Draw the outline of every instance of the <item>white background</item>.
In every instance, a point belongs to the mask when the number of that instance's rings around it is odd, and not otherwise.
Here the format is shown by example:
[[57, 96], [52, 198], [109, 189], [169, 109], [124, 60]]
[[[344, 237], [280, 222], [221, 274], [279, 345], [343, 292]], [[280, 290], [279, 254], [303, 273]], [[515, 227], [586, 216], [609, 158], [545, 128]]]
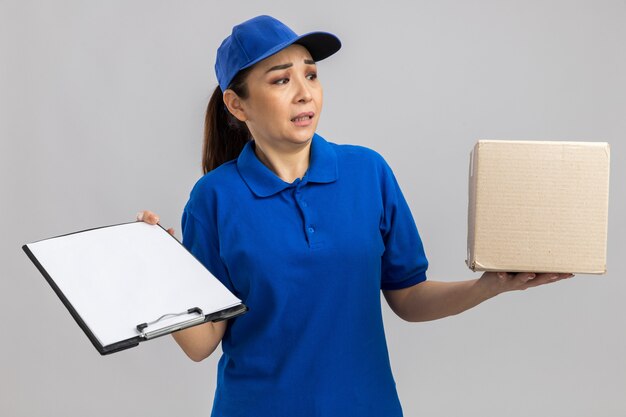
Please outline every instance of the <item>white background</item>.
[[0, 214], [3, 224], [0, 245], [0, 313], [4, 321], [0, 347], [0, 415], [13, 417], [141, 415], [160, 416], [209, 416], [213, 397], [218, 352], [200, 364], [190, 361], [169, 336], [102, 358], [19, 247], [24, 243], [77, 230], [133, 220], [136, 212], [144, 208], [159, 212], [163, 225], [175, 227], [180, 238], [180, 214], [193, 184], [201, 174], [200, 157], [204, 110], [216, 83], [213, 67], [216, 49], [235, 24], [259, 14], [272, 14], [300, 33], [322, 29], [337, 34], [344, 44], [340, 52], [318, 65], [326, 103], [318, 132], [332, 142], [361, 144], [378, 150], [391, 164], [411, 206], [430, 261], [429, 279], [453, 281], [479, 277], [466, 268], [468, 154], [477, 139], [608, 141], [612, 148], [607, 276], [584, 276], [520, 293], [505, 294], [459, 316], [422, 324], [404, 323], [385, 306], [386, 331], [395, 378], [406, 416], [492, 416], [609, 417], [626, 415], [626, 340], [623, 295], [626, 289], [623, 259], [626, 249], [625, 197], [626, 87], [626, 2], [622, 0], [554, 1], [388, 1], [378, 4], [352, 1], [276, 2], [238, 1], [36, 1], [0, 0]]

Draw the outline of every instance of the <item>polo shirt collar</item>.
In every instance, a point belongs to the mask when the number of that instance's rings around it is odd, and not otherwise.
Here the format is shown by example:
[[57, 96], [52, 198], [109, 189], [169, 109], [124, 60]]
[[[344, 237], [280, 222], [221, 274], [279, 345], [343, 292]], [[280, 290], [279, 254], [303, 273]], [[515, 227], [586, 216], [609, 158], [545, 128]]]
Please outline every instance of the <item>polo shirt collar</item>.
[[[250, 141], [244, 147], [237, 160], [237, 167], [241, 176], [253, 193], [260, 197], [267, 197], [277, 193], [289, 187], [298, 182], [298, 179], [292, 184], [285, 182], [261, 162], [257, 157], [254, 151], [254, 141]], [[337, 163], [337, 156], [333, 148], [327, 141], [315, 133], [311, 143], [311, 151], [309, 167], [301, 182], [329, 183], [336, 180], [338, 176]]]

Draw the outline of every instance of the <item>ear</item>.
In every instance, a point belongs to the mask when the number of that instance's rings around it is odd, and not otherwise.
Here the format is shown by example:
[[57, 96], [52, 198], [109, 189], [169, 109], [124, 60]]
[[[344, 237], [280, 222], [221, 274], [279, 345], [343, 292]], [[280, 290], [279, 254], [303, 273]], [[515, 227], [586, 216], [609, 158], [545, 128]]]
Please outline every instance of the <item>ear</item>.
[[240, 121], [244, 123], [247, 119], [243, 105], [242, 101], [236, 93], [232, 89], [227, 89], [223, 94], [223, 100], [225, 105], [230, 113]]

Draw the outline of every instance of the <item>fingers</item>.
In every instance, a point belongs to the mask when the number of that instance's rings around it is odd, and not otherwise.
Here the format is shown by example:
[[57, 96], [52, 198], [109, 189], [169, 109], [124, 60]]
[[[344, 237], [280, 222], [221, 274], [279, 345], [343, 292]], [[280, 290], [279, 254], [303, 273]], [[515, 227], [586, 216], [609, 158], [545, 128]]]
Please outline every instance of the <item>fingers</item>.
[[537, 278], [530, 283], [529, 282], [529, 287], [533, 287], [545, 284], [556, 282], [565, 279], [573, 277], [575, 275], [568, 273], [543, 273], [541, 274], [537, 274]]
[[506, 272], [498, 272], [498, 278], [506, 280], [511, 280], [515, 281], [520, 284], [524, 284], [536, 278], [536, 274], [529, 272], [510, 273]]
[[158, 215], [150, 211], [146, 210], [137, 213], [137, 218], [136, 216], [137, 221], [143, 221], [150, 224], [154, 225], [158, 223], [160, 219]]
[[506, 289], [506, 291], [511, 290], [525, 290], [525, 289], [542, 285], [573, 277], [574, 275], [570, 273], [544, 273], [522, 272], [514, 273], [498, 272], [497, 275], [501, 283]]
[[514, 275], [513, 279], [517, 281], [520, 286], [520, 289], [525, 289], [559, 281], [565, 279], [573, 277], [574, 275], [570, 273], [531, 273], [521, 272]]
[[523, 283], [528, 283], [535, 280], [536, 278], [536, 273], [523, 272], [521, 273], [517, 273], [514, 278], [519, 280]]
[[[142, 221], [152, 225], [158, 224], [160, 220], [159, 216], [155, 213], [148, 210], [144, 210], [137, 213], [136, 218], [137, 221]], [[174, 228], [168, 228], [167, 231], [170, 235], [175, 236], [175, 232]]]

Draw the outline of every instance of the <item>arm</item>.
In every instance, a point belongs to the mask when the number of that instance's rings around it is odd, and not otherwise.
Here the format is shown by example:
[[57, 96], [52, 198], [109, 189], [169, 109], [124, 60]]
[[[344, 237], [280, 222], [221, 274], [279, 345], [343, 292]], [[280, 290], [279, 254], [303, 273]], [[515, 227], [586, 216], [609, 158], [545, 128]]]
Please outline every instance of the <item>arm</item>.
[[[174, 339], [190, 359], [197, 362], [201, 361], [211, 355], [215, 350], [221, 341], [225, 332], [227, 325], [227, 320], [217, 322], [210, 322], [195, 326], [172, 333]], [[159, 222], [159, 217], [155, 213], [148, 211], [142, 211], [137, 214], [137, 220], [142, 221], [154, 225]], [[166, 230], [172, 235], [174, 235], [174, 229], [170, 228]]]
[[522, 290], [573, 276], [572, 274], [558, 274], [548, 273], [544, 274], [524, 273], [511, 274], [500, 272], [486, 272], [478, 279], [456, 282], [425, 281], [410, 287], [398, 290], [387, 290], [382, 291], [391, 309], [400, 317], [408, 322], [430, 321], [458, 314], [471, 308], [490, 298], [507, 291]]
[[172, 336], [188, 357], [194, 361], [199, 362], [211, 355], [215, 350], [221, 341], [227, 326], [227, 320], [217, 322], [209, 322], [172, 333]]

